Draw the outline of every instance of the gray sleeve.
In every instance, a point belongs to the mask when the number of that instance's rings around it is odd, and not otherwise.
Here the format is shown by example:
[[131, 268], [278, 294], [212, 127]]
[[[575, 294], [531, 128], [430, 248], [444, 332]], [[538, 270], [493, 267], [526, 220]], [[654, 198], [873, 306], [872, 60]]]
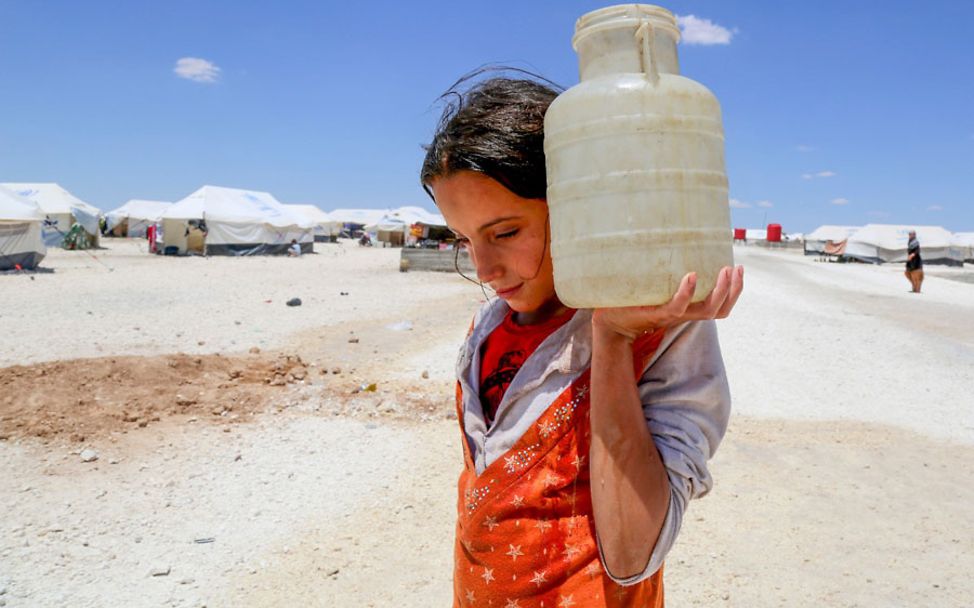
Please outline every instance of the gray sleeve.
[[668, 511], [655, 546], [646, 567], [642, 573], [623, 579], [609, 576], [619, 584], [632, 586], [657, 572], [677, 538], [688, 501], [705, 495], [714, 485], [706, 463], [714, 454], [726, 430], [730, 412], [730, 395], [714, 321], [688, 322], [670, 330], [640, 379], [638, 388], [646, 420], [669, 477], [671, 493]]

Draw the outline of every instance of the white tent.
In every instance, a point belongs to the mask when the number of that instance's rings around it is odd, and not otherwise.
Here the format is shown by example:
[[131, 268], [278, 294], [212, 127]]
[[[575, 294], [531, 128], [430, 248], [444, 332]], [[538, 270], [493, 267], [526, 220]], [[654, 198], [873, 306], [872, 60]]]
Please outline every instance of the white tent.
[[404, 225], [408, 230], [408, 227], [414, 224], [421, 224], [429, 226], [447, 227], [445, 219], [441, 215], [430, 212], [422, 208], [413, 206], [405, 206], [397, 209], [393, 209], [388, 211], [372, 225], [366, 225], [366, 229], [390, 230], [402, 229]]
[[[965, 262], [974, 263], [974, 232], [969, 232], [965, 233], [954, 233], [951, 239], [951, 243], [954, 248], [959, 249], [959, 253]], [[923, 254], [923, 245], [921, 241], [921, 257], [925, 257]]]
[[389, 211], [376, 209], [336, 209], [328, 213], [329, 217], [343, 225], [346, 224], [355, 224], [365, 226], [377, 223]]
[[812, 232], [805, 235], [804, 246], [805, 255], [821, 255], [825, 250], [826, 245], [830, 242], [837, 244], [847, 239], [861, 227], [830, 225], [822, 225]]
[[89, 235], [89, 243], [94, 246], [98, 244], [100, 209], [77, 198], [56, 183], [2, 183], [1, 185], [36, 203], [45, 217], [43, 236], [45, 243], [49, 246], [60, 246], [68, 230], [75, 224], [80, 224]]
[[745, 234], [747, 242], [754, 242], [765, 241], [767, 238], [767, 229], [747, 229]]
[[11, 190], [0, 186], [0, 270], [14, 269], [18, 266], [24, 269], [35, 269], [46, 255], [46, 249], [42, 237], [42, 227], [44, 215], [35, 203], [18, 195]]
[[105, 215], [109, 230], [119, 236], [138, 237], [145, 237], [147, 228], [151, 225], [159, 223], [162, 213], [171, 206], [171, 202], [132, 199], [116, 209], [109, 212]]
[[311, 252], [313, 245], [313, 223], [281, 203], [269, 193], [206, 185], [174, 204], [162, 213], [164, 239], [163, 244], [164, 250], [184, 253], [195, 250], [208, 255], [248, 255], [285, 253], [293, 239], [301, 244], [303, 252]]
[[375, 233], [379, 242], [387, 242], [393, 245], [402, 245], [406, 242], [410, 229], [414, 225], [445, 228], [447, 225], [445, 220], [441, 215], [430, 212], [422, 208], [413, 206], [405, 206], [395, 209], [389, 210], [381, 217], [372, 223], [365, 226], [366, 231]]
[[959, 249], [951, 244], [952, 236], [950, 232], [940, 226], [917, 226], [868, 224], [848, 237], [844, 253], [845, 258], [874, 263], [901, 263], [906, 261], [907, 253], [908, 234], [911, 229], [916, 231], [921, 250], [921, 258], [925, 264], [963, 265], [963, 258]]
[[315, 240], [321, 242], [330, 240], [338, 235], [342, 228], [342, 223], [334, 219], [327, 213], [315, 205], [305, 204], [286, 204], [285, 206], [293, 210], [309, 221], [313, 225], [313, 229]]

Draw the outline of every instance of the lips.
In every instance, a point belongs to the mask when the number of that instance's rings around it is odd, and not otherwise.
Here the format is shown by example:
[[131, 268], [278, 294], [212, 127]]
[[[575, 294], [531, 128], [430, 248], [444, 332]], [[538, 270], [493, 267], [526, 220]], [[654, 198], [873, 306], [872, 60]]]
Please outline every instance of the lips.
[[495, 292], [498, 297], [504, 298], [508, 298], [515, 294], [523, 285], [522, 283], [512, 287], [503, 289], [496, 289]]

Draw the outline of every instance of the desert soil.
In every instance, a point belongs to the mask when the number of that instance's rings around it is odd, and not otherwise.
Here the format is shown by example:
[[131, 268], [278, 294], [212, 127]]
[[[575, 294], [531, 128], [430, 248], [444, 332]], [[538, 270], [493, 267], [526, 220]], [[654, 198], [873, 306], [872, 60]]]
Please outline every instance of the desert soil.
[[[449, 606], [455, 483], [461, 461], [459, 432], [452, 408], [452, 369], [460, 339], [483, 296], [476, 287], [450, 274], [398, 272], [398, 251], [320, 244], [318, 254], [295, 259], [166, 258], [144, 255], [138, 242], [113, 239], [95, 253], [53, 251], [39, 274], [0, 274], [0, 563], [0, 606]], [[974, 400], [974, 289], [963, 270], [928, 277], [923, 295], [910, 294], [898, 269], [819, 263], [790, 253], [738, 247], [735, 254], [746, 267], [747, 289], [732, 318], [719, 324], [736, 413], [712, 466], [717, 487], [687, 511], [683, 532], [666, 565], [667, 603], [674, 606], [968, 606], [974, 596]], [[284, 306], [291, 297], [301, 297], [301, 307]]]

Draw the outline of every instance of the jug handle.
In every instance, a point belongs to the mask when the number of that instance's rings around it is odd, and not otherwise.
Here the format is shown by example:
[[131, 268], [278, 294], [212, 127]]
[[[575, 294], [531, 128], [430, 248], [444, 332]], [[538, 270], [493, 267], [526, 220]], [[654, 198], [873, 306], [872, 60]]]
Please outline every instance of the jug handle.
[[654, 46], [655, 36], [655, 29], [649, 20], [642, 20], [635, 33], [635, 38], [642, 44], [641, 60], [643, 71], [646, 75], [651, 83], [655, 85], [659, 80], [659, 73], [655, 55], [652, 51]]

